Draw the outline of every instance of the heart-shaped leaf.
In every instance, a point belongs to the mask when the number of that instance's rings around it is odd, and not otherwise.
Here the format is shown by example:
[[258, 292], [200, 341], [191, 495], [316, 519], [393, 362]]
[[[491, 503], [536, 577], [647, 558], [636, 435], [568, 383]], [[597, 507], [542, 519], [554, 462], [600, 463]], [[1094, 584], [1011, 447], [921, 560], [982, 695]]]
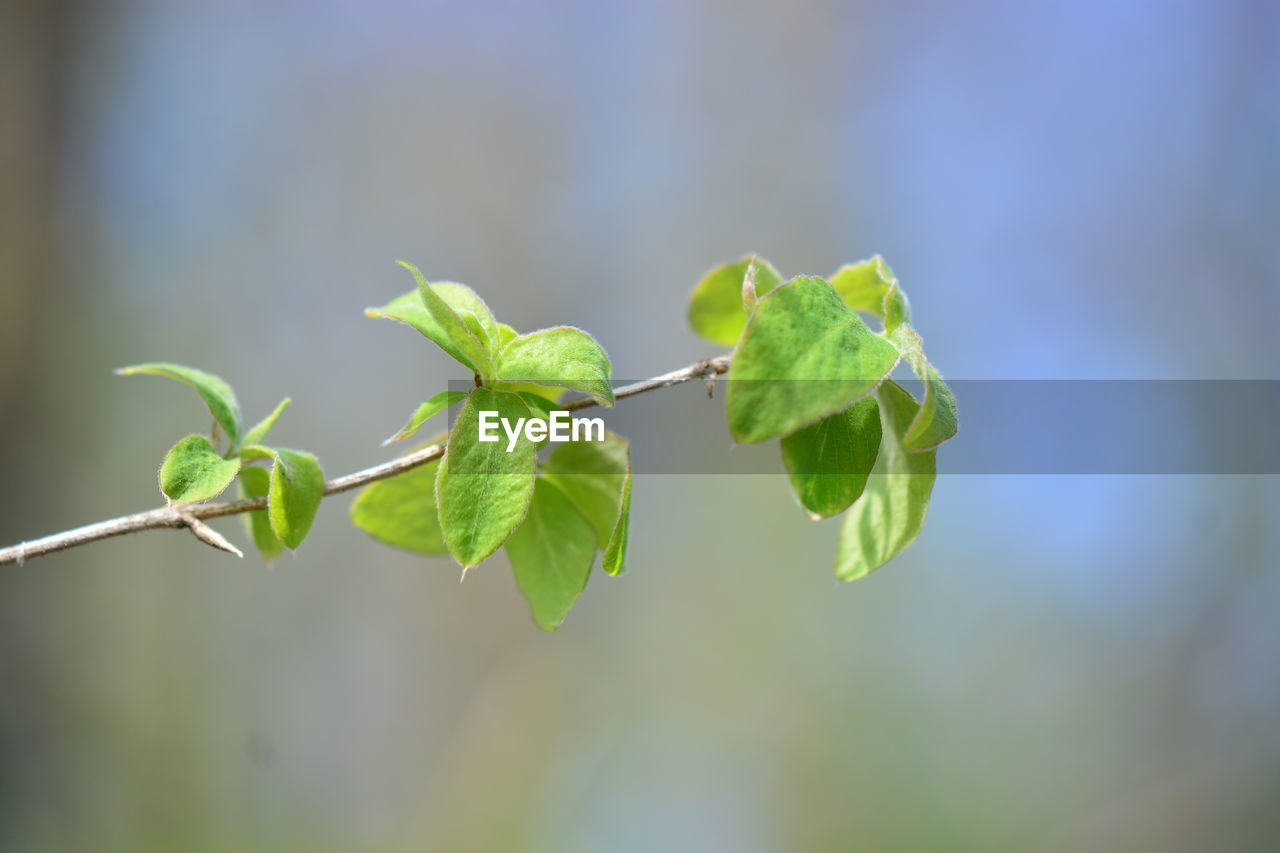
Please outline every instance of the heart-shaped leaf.
[[142, 374], [162, 376], [176, 380], [195, 388], [206, 404], [216, 423], [227, 436], [232, 450], [239, 444], [241, 433], [241, 415], [233, 390], [225, 381], [218, 377], [200, 370], [172, 363], [147, 363], [115, 370], [118, 375], [137, 375]]
[[613, 406], [614, 399], [610, 378], [611, 366], [606, 352], [591, 335], [579, 329], [565, 326], [541, 330], [515, 338], [503, 350], [499, 360], [497, 377], [500, 381], [561, 387], [586, 393], [605, 406]]
[[872, 332], [825, 279], [800, 276], [762, 296], [733, 357], [725, 399], [730, 432], [736, 442], [753, 443], [788, 434], [848, 407], [853, 401], [871, 392], [896, 364], [899, 355], [892, 344]]
[[435, 485], [439, 464], [438, 459], [391, 478], [377, 482], [364, 489], [351, 506], [351, 517], [356, 526], [383, 543], [417, 553], [432, 555], [448, 555], [438, 516], [435, 495]]
[[514, 429], [519, 421], [532, 416], [528, 407], [519, 395], [481, 387], [473, 390], [457, 417], [436, 479], [436, 499], [444, 540], [454, 558], [465, 568], [475, 566], [501, 547], [525, 516], [533, 490], [536, 446], [521, 431], [511, 452], [507, 451], [508, 439], [500, 428], [497, 442], [479, 441], [479, 412], [494, 412]]
[[782, 283], [782, 277], [768, 261], [754, 256], [746, 256], [735, 261], [717, 266], [703, 276], [693, 290], [688, 307], [688, 320], [694, 332], [712, 343], [730, 347], [734, 346], [747, 323], [747, 313], [744, 307], [744, 278], [753, 261], [755, 265], [752, 289], [757, 300]]
[[229, 486], [241, 468], [240, 458], [224, 459], [204, 435], [189, 435], [178, 442], [169, 450], [161, 466], [159, 477], [161, 492], [175, 503], [188, 503], [206, 500], [216, 496]]
[[591, 524], [557, 485], [544, 477], [538, 477], [527, 515], [505, 545], [517, 585], [529, 604], [535, 623], [544, 630], [553, 631], [561, 625], [565, 617], [585, 588], [595, 556], [595, 537]]
[[846, 581], [863, 577], [886, 563], [914, 541], [923, 527], [936, 474], [936, 450], [910, 452], [902, 445], [903, 437], [920, 407], [908, 392], [892, 381], [886, 381], [876, 392], [882, 423], [882, 444], [875, 468], [861, 496], [853, 505], [842, 524], [836, 559], [836, 577]]
[[606, 430], [604, 442], [578, 441], [558, 445], [546, 463], [544, 475], [558, 486], [595, 529], [597, 545], [604, 553], [603, 568], [608, 574], [616, 575], [624, 571], [629, 527], [629, 512], [632, 478], [629, 440]]
[[782, 438], [780, 443], [781, 453], [794, 491], [802, 506], [817, 519], [829, 518], [846, 510], [862, 493], [876, 460], [881, 442], [881, 420], [876, 399], [873, 395], [860, 399], [848, 408]]

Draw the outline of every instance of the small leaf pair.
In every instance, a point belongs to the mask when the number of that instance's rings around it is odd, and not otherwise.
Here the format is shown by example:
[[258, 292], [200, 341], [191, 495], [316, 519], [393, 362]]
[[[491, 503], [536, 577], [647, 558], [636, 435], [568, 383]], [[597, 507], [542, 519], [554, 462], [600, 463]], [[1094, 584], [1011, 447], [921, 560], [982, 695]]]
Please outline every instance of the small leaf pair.
[[[247, 497], [268, 496], [268, 510], [249, 513], [247, 523], [256, 545], [268, 560], [286, 548], [296, 549], [307, 535], [323, 495], [324, 474], [315, 456], [301, 451], [268, 447], [261, 444], [291, 401], [286, 397], [269, 415], [244, 432], [240, 412], [232, 387], [217, 376], [186, 366], [169, 363], [149, 363], [116, 370], [119, 375], [158, 375], [186, 383], [197, 390], [215, 420], [211, 436], [192, 434], [180, 440], [167, 452], [159, 473], [161, 491], [172, 504], [184, 504], [208, 500], [222, 493], [240, 475], [242, 493]], [[272, 472], [247, 466], [258, 460], [272, 460]], [[227, 437], [228, 449], [219, 453], [220, 433]]]
[[[589, 395], [608, 407], [615, 401], [609, 379], [611, 368], [605, 351], [586, 331], [565, 325], [521, 335], [509, 325], [498, 322], [482, 299], [466, 285], [449, 282], [430, 283], [414, 265], [401, 262], [416, 277], [417, 290], [406, 293], [380, 308], [367, 309], [366, 314], [395, 320], [413, 327], [476, 375], [480, 384], [499, 390], [518, 391], [522, 385], [547, 386], [576, 390]], [[402, 430], [395, 440], [402, 440], [413, 433]]]

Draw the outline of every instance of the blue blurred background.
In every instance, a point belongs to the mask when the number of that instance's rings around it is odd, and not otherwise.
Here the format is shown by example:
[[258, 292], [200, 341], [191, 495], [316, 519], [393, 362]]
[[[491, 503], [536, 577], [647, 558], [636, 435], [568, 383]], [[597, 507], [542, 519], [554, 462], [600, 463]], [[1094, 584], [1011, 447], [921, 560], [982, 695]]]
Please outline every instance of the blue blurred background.
[[[1280, 6], [1270, 2], [826, 2], [140, 3], [7, 0], [0, 8], [0, 534], [3, 544], [159, 503], [153, 471], [170, 443], [208, 421], [195, 395], [164, 381], [114, 379], [110, 367], [161, 358], [201, 366], [233, 382], [250, 421], [292, 394], [278, 440], [315, 451], [333, 475], [386, 459], [378, 444], [420, 400], [456, 377], [447, 358], [410, 331], [361, 315], [411, 287], [395, 258], [476, 287], [503, 319], [524, 330], [562, 322], [589, 328], [609, 349], [617, 377], [648, 377], [712, 353], [684, 327], [684, 297], [707, 266], [756, 250], [793, 275], [883, 252], [905, 284], [934, 361], [954, 379], [1280, 379]], [[636, 483], [631, 571], [620, 580], [597, 576], [560, 633], [534, 630], [501, 556], [459, 582], [455, 566], [382, 548], [346, 523], [348, 497], [329, 500], [296, 559], [239, 562], [169, 531], [130, 537], [0, 570], [0, 849], [18, 851], [1149, 851], [1273, 851], [1280, 834], [1280, 487], [1273, 476], [943, 476], [923, 538], [888, 569], [849, 586], [832, 579], [835, 526], [806, 521], [779, 476], [651, 476]], [[647, 421], [632, 441], [680, 455], [684, 433], [724, 429], [719, 404], [674, 392], [627, 402]]]

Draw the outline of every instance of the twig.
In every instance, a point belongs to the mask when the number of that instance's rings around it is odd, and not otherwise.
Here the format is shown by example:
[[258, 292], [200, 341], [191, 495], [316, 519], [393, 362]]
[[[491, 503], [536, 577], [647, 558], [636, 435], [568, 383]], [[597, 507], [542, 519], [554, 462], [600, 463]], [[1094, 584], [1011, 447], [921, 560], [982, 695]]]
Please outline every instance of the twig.
[[[103, 521], [0, 549], [0, 565], [22, 564], [25, 560], [138, 531], [168, 528], [174, 529], [187, 528], [208, 544], [233, 553], [239, 553], [226, 539], [199, 521], [266, 509], [266, 496], [232, 501], [163, 507]], [[324, 490], [326, 496], [341, 493], [406, 472], [443, 456], [446, 448], [441, 443], [425, 447], [382, 464], [327, 481]], [[615, 389], [615, 398], [620, 399], [698, 379], [710, 379], [727, 372], [730, 364], [729, 355], [704, 360], [672, 372]], [[565, 410], [576, 411], [598, 405], [593, 398], [585, 397], [567, 401], [560, 406]]]

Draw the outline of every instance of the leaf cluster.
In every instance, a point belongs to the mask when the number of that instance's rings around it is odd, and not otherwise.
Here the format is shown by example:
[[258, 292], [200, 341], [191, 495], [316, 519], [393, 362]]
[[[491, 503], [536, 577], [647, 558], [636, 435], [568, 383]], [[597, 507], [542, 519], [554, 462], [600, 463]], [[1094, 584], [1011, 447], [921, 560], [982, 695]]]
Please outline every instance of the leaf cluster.
[[[958, 426], [956, 400], [937, 369], [928, 361], [920, 335], [912, 328], [909, 302], [895, 275], [880, 256], [842, 267], [829, 277], [799, 276], [786, 281], [768, 261], [750, 256], [713, 268], [698, 283], [689, 299], [688, 320], [696, 333], [715, 343], [734, 347], [726, 400], [726, 417], [734, 441], [749, 444], [780, 438], [780, 452], [796, 499], [814, 521], [845, 514], [837, 549], [836, 576], [843, 581], [863, 577], [889, 561], [914, 541], [923, 526], [936, 473], [936, 448], [956, 433]], [[920, 402], [889, 375], [904, 360], [925, 388]], [[879, 321], [882, 329], [874, 331], [863, 318], [864, 313]]]

